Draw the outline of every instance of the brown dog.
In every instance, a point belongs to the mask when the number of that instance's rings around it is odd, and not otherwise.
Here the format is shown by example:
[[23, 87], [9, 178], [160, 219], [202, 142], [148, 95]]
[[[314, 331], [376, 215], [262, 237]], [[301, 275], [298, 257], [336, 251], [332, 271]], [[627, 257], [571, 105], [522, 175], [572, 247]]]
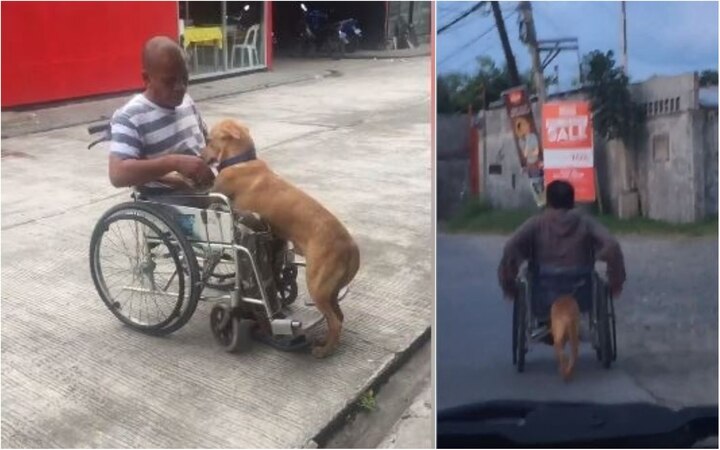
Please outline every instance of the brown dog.
[[[559, 366], [559, 373], [566, 382], [570, 379], [578, 356], [580, 319], [580, 311], [577, 302], [573, 296], [566, 295], [558, 298], [553, 304], [551, 308], [551, 329], [553, 340], [553, 344]], [[564, 351], [565, 344], [569, 342], [571, 353], [569, 359]]]
[[[358, 271], [360, 258], [358, 246], [342, 223], [318, 202], [271, 171], [266, 163], [254, 157], [254, 144], [247, 127], [234, 120], [223, 120], [211, 129], [207, 146], [201, 154], [206, 163], [219, 162], [221, 169], [211, 190], [229, 196], [236, 210], [255, 212], [270, 224], [275, 234], [293, 243], [296, 252], [306, 258], [306, 277], [309, 294], [327, 322], [327, 334], [324, 340], [316, 343], [312, 354], [317, 357], [325, 357], [332, 353], [338, 345], [343, 319], [338, 298], [340, 290], [349, 284]], [[241, 161], [223, 168], [223, 162]]]

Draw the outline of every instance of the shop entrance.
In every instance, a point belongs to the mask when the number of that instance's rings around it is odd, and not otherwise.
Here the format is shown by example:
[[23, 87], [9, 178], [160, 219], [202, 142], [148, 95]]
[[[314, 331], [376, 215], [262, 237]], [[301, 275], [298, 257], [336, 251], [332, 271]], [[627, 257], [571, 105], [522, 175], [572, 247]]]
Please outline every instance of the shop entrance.
[[188, 53], [191, 78], [196, 78], [204, 76], [253, 70], [266, 67], [266, 43], [265, 2], [259, 1], [178, 1], [180, 42]]
[[[360, 49], [381, 49], [385, 47], [386, 22], [388, 2], [354, 2], [334, 1], [284, 2], [272, 2], [273, 10], [272, 18], [275, 44], [273, 54], [279, 57], [327, 57], [323, 52], [301, 52], [302, 40], [301, 34], [308, 14], [318, 19], [313, 19], [328, 25], [347, 19], [356, 19], [362, 32], [362, 37], [358, 43]], [[306, 8], [304, 12], [302, 5]]]

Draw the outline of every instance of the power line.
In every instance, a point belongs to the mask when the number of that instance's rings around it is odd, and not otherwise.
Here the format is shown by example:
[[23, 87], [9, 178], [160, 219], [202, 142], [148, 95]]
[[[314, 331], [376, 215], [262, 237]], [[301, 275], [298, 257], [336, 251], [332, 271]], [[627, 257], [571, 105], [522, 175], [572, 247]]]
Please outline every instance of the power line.
[[464, 65], [466, 61], [472, 58], [476, 59], [487, 53], [491, 49], [497, 46], [498, 42], [493, 41], [488, 45], [484, 47], [476, 53], [471, 53], [469, 52], [461, 55], [457, 61], [459, 66]]
[[[449, 17], [459, 13], [464, 5], [460, 4], [449, 5], [446, 3], [439, 3], [438, 8], [438, 19], [443, 21]], [[442, 10], [440, 9], [440, 5], [442, 5]], [[457, 6], [454, 8], [450, 7], [452, 6]]]
[[[452, 52], [441, 60], [437, 65], [441, 65], [456, 55], [461, 51], [478, 41], [485, 36], [491, 32], [496, 29], [496, 23], [488, 29], [482, 33], [478, 36], [473, 38], [465, 43], [460, 47], [459, 47]], [[517, 14], [517, 10], [514, 10], [504, 16], [502, 20], [506, 20], [515, 14]]]
[[459, 22], [474, 12], [480, 9], [486, 2], [484, 1], [480, 1], [454, 19], [449, 23], [445, 25], [438, 29], [437, 35], [439, 35]]

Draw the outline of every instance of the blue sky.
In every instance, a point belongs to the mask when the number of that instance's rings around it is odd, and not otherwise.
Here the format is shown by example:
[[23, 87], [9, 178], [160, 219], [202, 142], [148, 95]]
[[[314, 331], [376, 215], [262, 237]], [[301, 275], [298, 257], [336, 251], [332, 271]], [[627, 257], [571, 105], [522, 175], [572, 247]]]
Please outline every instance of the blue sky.
[[[718, 69], [718, 3], [685, 1], [651, 2], [627, 1], [626, 6], [628, 45], [628, 63], [631, 81], [641, 81], [653, 75], [671, 75], [710, 68]], [[613, 1], [552, 2], [536, 1], [531, 3], [539, 40], [563, 37], [578, 37], [581, 55], [595, 49], [613, 50], [619, 64], [620, 30], [620, 3]], [[500, 66], [505, 60], [497, 30], [493, 29], [480, 39], [473, 40], [494, 26], [493, 15], [483, 16], [480, 12], [476, 12], [437, 37], [437, 56], [439, 74], [453, 71], [472, 72], [476, 67], [475, 58], [481, 55], [491, 56]], [[518, 39], [517, 14], [513, 14], [517, 1], [500, 1], [506, 26], [519, 70], [523, 72], [531, 67], [529, 51]], [[561, 88], [568, 88], [578, 73], [577, 55], [573, 52], [562, 52], [545, 71], [549, 76], [558, 64]], [[475, 2], [451, 2], [439, 1], [437, 12], [437, 23], [439, 28], [473, 5]]]

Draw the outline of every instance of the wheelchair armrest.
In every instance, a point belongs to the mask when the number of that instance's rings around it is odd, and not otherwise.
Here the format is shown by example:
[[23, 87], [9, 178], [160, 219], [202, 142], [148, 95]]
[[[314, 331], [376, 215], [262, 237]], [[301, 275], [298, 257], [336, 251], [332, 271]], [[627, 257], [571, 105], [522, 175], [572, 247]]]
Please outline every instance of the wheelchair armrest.
[[101, 136], [95, 140], [88, 145], [88, 149], [90, 149], [96, 145], [102, 142], [110, 141], [111, 137], [111, 127], [109, 122], [105, 122], [100, 124], [94, 125], [88, 127], [88, 132], [90, 136], [97, 135]]
[[109, 122], [105, 122], [103, 123], [89, 126], [87, 130], [90, 135], [96, 134], [101, 132], [106, 133], [110, 132], [111, 126]]

